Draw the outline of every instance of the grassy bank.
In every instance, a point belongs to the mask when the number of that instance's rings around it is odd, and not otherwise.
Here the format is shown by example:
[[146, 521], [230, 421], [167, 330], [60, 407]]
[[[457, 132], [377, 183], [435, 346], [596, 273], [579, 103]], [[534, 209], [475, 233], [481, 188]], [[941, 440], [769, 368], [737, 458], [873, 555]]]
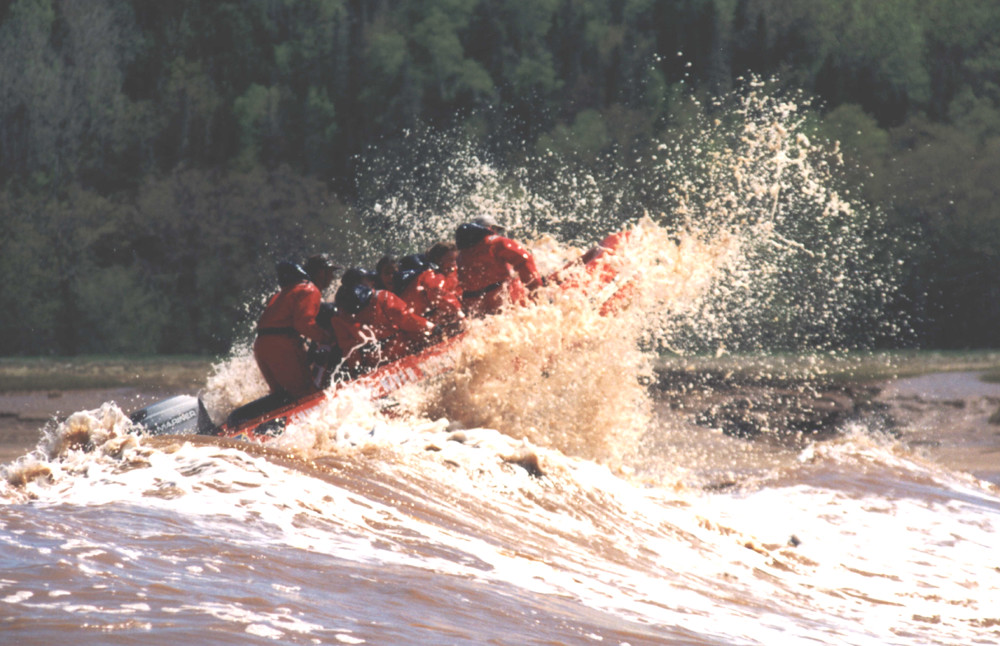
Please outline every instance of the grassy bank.
[[[1000, 352], [990, 351], [948, 352], [924, 351], [895, 351], [835, 357], [791, 355], [749, 355], [712, 357], [662, 357], [657, 368], [664, 370], [707, 371], [749, 375], [771, 374], [789, 377], [822, 376], [838, 381], [876, 381], [936, 372], [981, 371], [985, 380], [1000, 381]], [[139, 357], [78, 356], [74, 357], [0, 358], [0, 392], [12, 392], [127, 387], [144, 387], [193, 392], [203, 387], [216, 358], [197, 356], [155, 356]]]
[[71, 357], [17, 358], [0, 358], [0, 392], [75, 390], [96, 388], [141, 387], [172, 389], [180, 391], [195, 391], [204, 385], [215, 359], [210, 357], [190, 356], [118, 357], [95, 356], [77, 356]]

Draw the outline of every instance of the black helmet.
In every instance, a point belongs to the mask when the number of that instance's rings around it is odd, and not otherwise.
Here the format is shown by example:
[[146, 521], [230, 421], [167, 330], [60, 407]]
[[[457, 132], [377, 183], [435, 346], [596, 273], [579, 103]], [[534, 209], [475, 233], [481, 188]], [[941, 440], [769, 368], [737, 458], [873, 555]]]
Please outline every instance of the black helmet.
[[405, 255], [398, 263], [399, 270], [415, 270], [421, 272], [433, 267], [424, 254], [418, 254]]
[[294, 262], [285, 260], [277, 263], [276, 268], [279, 285], [282, 289], [286, 288], [304, 281], [310, 280], [309, 276], [301, 266]]
[[361, 284], [357, 284], [353, 286], [342, 285], [338, 290], [335, 297], [335, 302], [339, 310], [349, 314], [355, 314], [362, 310], [372, 299], [373, 291], [368, 286]]
[[485, 227], [496, 233], [502, 233], [507, 229], [499, 224], [493, 216], [487, 214], [488, 215], [479, 216], [472, 220], [472, 222]]
[[484, 238], [488, 235], [492, 235], [493, 231], [484, 225], [474, 222], [461, 224], [456, 231], [456, 245], [460, 250], [469, 248], [480, 242]]
[[341, 277], [341, 285], [353, 287], [355, 285], [361, 284], [366, 280], [370, 280], [374, 281], [376, 275], [371, 271], [366, 269], [355, 267], [353, 267], [346, 270]]
[[306, 272], [310, 275], [314, 275], [314, 273], [324, 269], [328, 269], [332, 271], [336, 271], [340, 269], [332, 260], [328, 254], [324, 253], [318, 253], [307, 258], [303, 266]]
[[394, 291], [398, 294], [404, 291], [409, 284], [421, 274], [425, 270], [417, 269], [402, 269], [394, 273], [393, 282]]
[[333, 331], [332, 318], [338, 313], [338, 309], [335, 303], [331, 302], [322, 302], [320, 305], [319, 311], [316, 317], [316, 321], [317, 325], [329, 331]]

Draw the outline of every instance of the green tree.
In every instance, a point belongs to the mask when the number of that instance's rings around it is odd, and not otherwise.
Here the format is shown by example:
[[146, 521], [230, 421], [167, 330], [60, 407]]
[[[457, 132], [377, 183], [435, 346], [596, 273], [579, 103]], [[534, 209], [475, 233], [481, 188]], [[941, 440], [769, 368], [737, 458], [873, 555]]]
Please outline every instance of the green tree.
[[82, 177], [97, 183], [118, 180], [107, 176], [107, 170], [129, 145], [129, 132], [122, 119], [130, 106], [122, 91], [126, 68], [137, 53], [137, 37], [130, 8], [124, 0], [95, 0], [86, 4], [64, 0], [20, 0], [10, 6], [0, 30], [0, 145], [0, 176], [33, 176], [64, 184]]
[[595, 110], [586, 110], [577, 114], [572, 125], [568, 126], [560, 124], [555, 127], [551, 134], [547, 134], [540, 137], [537, 145], [540, 153], [551, 151], [556, 153], [563, 159], [578, 156], [584, 160], [593, 163], [601, 154], [606, 152], [611, 143], [611, 138], [604, 120], [599, 112]]
[[925, 13], [927, 4], [936, 0], [888, 0], [876, 2], [857, 0], [834, 0], [818, 3], [801, 0], [742, 0], [735, 6], [734, 39], [736, 55], [733, 60], [735, 73], [752, 72], [766, 76], [777, 73], [787, 85], [813, 91], [833, 106], [854, 101], [876, 117], [884, 125], [901, 123], [912, 107], [925, 105], [930, 97], [930, 76], [925, 65], [927, 50]]
[[281, 97], [279, 88], [252, 84], [243, 95], [236, 99], [233, 109], [241, 134], [242, 148], [239, 159], [239, 166], [245, 170], [269, 159], [268, 154], [274, 152], [275, 146], [268, 143], [279, 139], [281, 135], [280, 112]]
[[430, 110], [472, 106], [482, 99], [489, 99], [493, 92], [493, 81], [489, 74], [479, 62], [467, 57], [462, 39], [462, 32], [468, 27], [478, 0], [425, 0], [421, 5], [420, 20], [414, 24], [410, 33], [410, 43], [417, 66], [418, 74], [428, 101]]
[[0, 26], [0, 138], [4, 145], [0, 146], [5, 179], [15, 173], [30, 176], [35, 173], [45, 173], [54, 179], [63, 170], [64, 162], [59, 144], [60, 138], [59, 123], [66, 116], [62, 99], [62, 63], [50, 44], [50, 37], [57, 17], [53, 0], [20, 0], [9, 7], [5, 21]]
[[411, 125], [417, 120], [420, 92], [412, 72], [412, 62], [405, 37], [400, 32], [390, 28], [377, 28], [370, 34], [366, 47], [365, 65], [368, 81], [359, 94], [359, 110], [371, 110], [371, 122], [366, 131], [371, 133], [375, 127], [388, 130], [395, 125]]
[[8, 191], [0, 196], [0, 273], [5, 285], [0, 292], [0, 354], [7, 355], [17, 354], [27, 351], [34, 353], [51, 353], [57, 350], [53, 333], [60, 303], [55, 296], [54, 287], [58, 279], [57, 268], [44, 259], [51, 258], [53, 250], [42, 224], [47, 214], [46, 200], [33, 196], [25, 196], [15, 199]]
[[961, 128], [915, 119], [894, 133], [898, 148], [893, 163], [884, 177], [893, 192], [893, 224], [902, 232], [909, 232], [913, 247], [908, 256], [910, 283], [907, 290], [918, 315], [923, 319], [923, 342], [933, 347], [995, 346], [995, 324], [1000, 314], [1000, 195], [993, 179], [1000, 170], [1000, 136], [982, 138]]
[[994, 4], [967, 0], [959, 0], [951, 2], [928, 2], [925, 11], [926, 37], [928, 44], [925, 61], [931, 81], [928, 111], [937, 120], [950, 118], [952, 102], [964, 93], [991, 101], [994, 108], [1000, 105], [1000, 85], [997, 80], [1000, 73], [1000, 10]]

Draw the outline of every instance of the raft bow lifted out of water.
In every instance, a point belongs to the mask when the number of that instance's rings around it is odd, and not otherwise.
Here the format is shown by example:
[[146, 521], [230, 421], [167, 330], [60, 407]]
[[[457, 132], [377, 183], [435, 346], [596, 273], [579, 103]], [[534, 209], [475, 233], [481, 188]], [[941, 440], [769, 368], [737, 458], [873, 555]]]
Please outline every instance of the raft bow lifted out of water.
[[[131, 420], [152, 435], [178, 435], [191, 434], [219, 436], [248, 441], [266, 441], [281, 434], [287, 426], [301, 418], [324, 401], [332, 389], [339, 389], [353, 383], [369, 391], [374, 402], [390, 406], [389, 396], [404, 385], [421, 381], [445, 374], [454, 368], [448, 353], [465, 334], [460, 333], [414, 354], [384, 365], [352, 380], [339, 382], [327, 390], [318, 392], [293, 401], [280, 394], [271, 394], [237, 408], [218, 426], [213, 423], [199, 397], [188, 395], [175, 396], [134, 412], [130, 416]], [[595, 303], [603, 315], [620, 307], [630, 294], [630, 284], [619, 275], [615, 263], [606, 261], [614, 255], [628, 236], [626, 232], [611, 235], [586, 253], [580, 261], [591, 278], [591, 286], [596, 288]], [[572, 280], [562, 284], [565, 289], [580, 288], [581, 282]], [[548, 279], [560, 283], [559, 271]]]

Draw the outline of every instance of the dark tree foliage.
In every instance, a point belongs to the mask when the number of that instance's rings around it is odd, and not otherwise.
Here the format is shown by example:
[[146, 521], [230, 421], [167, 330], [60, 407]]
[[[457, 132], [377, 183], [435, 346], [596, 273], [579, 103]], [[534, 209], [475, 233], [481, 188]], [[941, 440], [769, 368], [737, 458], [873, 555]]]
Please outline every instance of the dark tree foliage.
[[357, 166], [374, 143], [386, 150], [404, 148], [407, 134], [426, 127], [456, 129], [499, 162], [515, 165], [534, 150], [555, 150], [566, 160], [604, 176], [644, 154], [650, 142], [682, 137], [689, 109], [679, 96], [716, 97], [752, 74], [818, 98], [814, 121], [820, 134], [842, 142], [863, 196], [884, 211], [898, 234], [891, 250], [906, 267], [901, 306], [918, 325], [921, 343], [932, 346], [996, 346], [1000, 311], [1000, 215], [995, 185], [1000, 163], [1000, 4], [973, 0], [193, 0], [0, 0], [0, 275], [0, 354], [103, 352], [220, 352], [229, 346], [247, 316], [245, 299], [264, 290], [276, 256], [303, 253], [311, 244], [348, 254], [347, 241], [366, 232], [350, 205], [360, 199]]

